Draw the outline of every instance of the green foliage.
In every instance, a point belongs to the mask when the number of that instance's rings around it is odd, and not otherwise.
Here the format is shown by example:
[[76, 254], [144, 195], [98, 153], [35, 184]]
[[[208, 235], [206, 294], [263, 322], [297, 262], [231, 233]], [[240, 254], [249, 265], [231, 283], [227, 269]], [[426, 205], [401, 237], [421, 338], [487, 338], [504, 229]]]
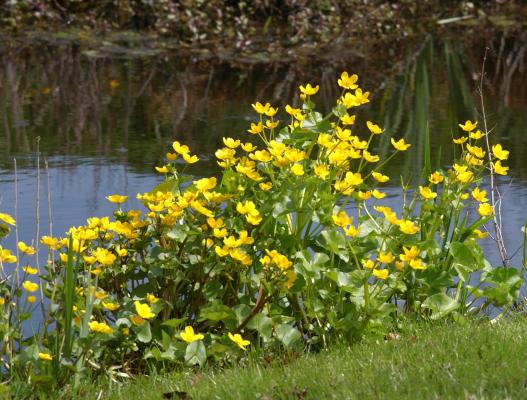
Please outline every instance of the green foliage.
[[[372, 153], [385, 130], [368, 120], [364, 126], [355, 125], [354, 109], [369, 102], [369, 94], [358, 87], [356, 75], [342, 74], [337, 82], [343, 90], [333, 110], [325, 116], [315, 110], [314, 99], [320, 87], [301, 86], [302, 108], [285, 107], [287, 126], [277, 119], [278, 111], [269, 104], [252, 104], [258, 116], [250, 125], [248, 142], [226, 137], [215, 155], [222, 170], [221, 176], [193, 180], [182, 174], [183, 166], [199, 161], [187, 146], [175, 141], [164, 165], [156, 168], [167, 180], [152, 191], [138, 195], [145, 210], [122, 210], [127, 197], [114, 194], [106, 198], [117, 205], [113, 217], [89, 218], [85, 226], [71, 228], [63, 238], [42, 237], [42, 244], [48, 247], [49, 261], [41, 272], [23, 268], [22, 280], [6, 279], [0, 283], [2, 296], [0, 328], [6, 375], [42, 384], [60, 384], [92, 374], [106, 374], [115, 379], [148, 369], [161, 369], [171, 365], [203, 366], [211, 362], [241, 359], [248, 348], [291, 353], [337, 341], [355, 341], [375, 332], [385, 332], [405, 313], [424, 319], [460, 319], [487, 306], [509, 306], [518, 298], [521, 281], [516, 268], [489, 268], [477, 241], [486, 234], [478, 229], [492, 217], [492, 208], [480, 186], [489, 165], [484, 150], [476, 145], [483, 135], [470, 120], [460, 127], [467, 135], [457, 140], [463, 148], [452, 169], [432, 172], [428, 144], [424, 150], [423, 177], [415, 190], [404, 184], [402, 203], [397, 211], [383, 204], [386, 195], [380, 187], [391, 179], [381, 171], [392, 158], [411, 147], [402, 139], [390, 138], [391, 152], [383, 158]], [[38, 314], [35, 293], [42, 288], [43, 328], [23, 338], [24, 321]], [[3, 263], [20, 268], [22, 259], [36, 256], [33, 248], [19, 242], [20, 260], [8, 250], [0, 249]], [[504, 173], [508, 152], [495, 146], [491, 160], [497, 173]], [[472, 204], [478, 206], [477, 217], [469, 210]], [[15, 222], [0, 214], [4, 223]]]

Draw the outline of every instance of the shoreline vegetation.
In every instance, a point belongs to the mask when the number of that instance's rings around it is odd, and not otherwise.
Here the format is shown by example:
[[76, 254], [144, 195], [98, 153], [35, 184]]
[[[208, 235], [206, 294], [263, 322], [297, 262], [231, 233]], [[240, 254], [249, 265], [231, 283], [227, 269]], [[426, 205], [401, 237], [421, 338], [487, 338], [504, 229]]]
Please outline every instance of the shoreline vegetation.
[[95, 6], [89, 2], [73, 1], [30, 0], [22, 2], [7, 2], [0, 6], [0, 35], [7, 41], [73, 42], [92, 49], [95, 54], [109, 54], [129, 56], [147, 56], [175, 50], [212, 59], [236, 59], [248, 63], [263, 63], [302, 57], [322, 57], [329, 52], [359, 56], [369, 52], [370, 48], [390, 44], [393, 52], [402, 49], [409, 40], [419, 41], [431, 34], [477, 34], [499, 31], [507, 38], [521, 35], [526, 29], [527, 7], [516, 1], [451, 1], [429, 0], [416, 2], [403, 0], [398, 2], [349, 0], [341, 2], [310, 0], [231, 2], [216, 1], [176, 2], [163, 0], [154, 2], [132, 1], [118, 2], [103, 0]]
[[[524, 45], [527, 8], [516, 1], [388, 1], [258, 0], [251, 2], [192, 1], [84, 1], [33, 0], [13, 1], [0, 5], [1, 51], [33, 54], [24, 45], [67, 43], [62, 60], [114, 57], [148, 57], [175, 50], [186, 56], [241, 65], [283, 63], [293, 59], [316, 63], [324, 52], [338, 58], [340, 48], [366, 61], [372, 53], [385, 62], [405, 49], [405, 82], [416, 91], [412, 124], [401, 125], [401, 108], [386, 100], [378, 119], [366, 117], [359, 110], [386, 87], [376, 87], [390, 82], [329, 68], [323, 79], [300, 84], [291, 77], [288, 89], [268, 100], [260, 94], [241, 120], [242, 131], [216, 141], [209, 159], [194, 144], [172, 139], [162, 155], [150, 155], [164, 181], [136, 196], [141, 206], [131, 209], [129, 196], [115, 192], [105, 198], [115, 208], [111, 215], [88, 218], [85, 224], [54, 235], [38, 223], [34, 240], [19, 241], [17, 205], [13, 216], [0, 208], [0, 399], [7, 398], [144, 398], [146, 394], [163, 398], [381, 398], [490, 398], [521, 397], [527, 391], [521, 366], [527, 354], [525, 300], [522, 296], [527, 270], [527, 222], [520, 234], [524, 242], [514, 265], [503, 238], [500, 186], [521, 162], [487, 120], [485, 86], [493, 86], [506, 99], [523, 89], [513, 88], [514, 75], [521, 75], [527, 50]], [[451, 116], [456, 122], [453, 132], [431, 132], [423, 105], [430, 100], [427, 62], [437, 59], [430, 33], [446, 34], [499, 32], [501, 40], [491, 80], [485, 72], [486, 50], [482, 70], [472, 78], [479, 83], [479, 105], [475, 103], [467, 83], [450, 94], [466, 106], [466, 114]], [[448, 83], [462, 82], [461, 60], [446, 41], [439, 54], [446, 59]], [[64, 97], [72, 93], [56, 83], [40, 84], [28, 96]], [[122, 83], [112, 75], [94, 83], [93, 104], [100, 103], [96, 94], [115, 92]], [[491, 265], [480, 243], [488, 236], [498, 246], [500, 262]], [[431, 149], [431, 135], [444, 135], [451, 151], [436, 158]], [[414, 171], [411, 177], [385, 167], [400, 158]], [[401, 191], [401, 201], [394, 205], [389, 198], [392, 183]], [[200, 161], [212, 166], [205, 175], [192, 173]], [[11, 67], [10, 89], [21, 81]], [[403, 126], [413, 126], [419, 137], [411, 136]], [[393, 111], [399, 129], [388, 125]], [[406, 47], [411, 40], [417, 49], [414, 55]], [[213, 73], [205, 81], [208, 92]]]
[[[321, 85], [309, 83], [298, 87], [299, 106], [280, 109], [266, 102], [251, 103], [253, 116], [241, 138], [224, 137], [214, 156], [222, 173], [197, 179], [186, 172], [188, 167], [201, 161], [190, 147], [175, 140], [156, 171], [166, 179], [148, 192], [136, 194], [144, 208], [127, 209], [128, 196], [113, 193], [105, 198], [116, 207], [112, 216], [88, 218], [85, 225], [73, 227], [60, 236], [38, 235], [33, 243], [18, 242], [16, 249], [0, 248], [0, 319], [2, 379], [46, 392], [71, 384], [77, 391], [84, 381], [106, 377], [116, 382], [147, 373], [243, 362], [252, 349], [266, 356], [321, 351], [336, 343], [356, 343], [368, 337], [399, 334], [407, 318], [465, 324], [475, 319], [502, 318], [521, 303], [520, 292], [527, 266], [526, 251], [521, 266], [510, 266], [507, 251], [500, 252], [502, 265], [490, 265], [478, 241], [490, 235], [502, 247], [498, 178], [509, 175], [509, 151], [492, 139], [482, 106], [481, 122], [467, 120], [459, 124], [452, 140], [458, 150], [451, 165], [446, 167], [431, 158], [428, 129], [419, 148], [374, 122], [357, 119], [357, 110], [371, 101], [358, 76], [345, 71], [335, 78], [340, 93], [331, 110], [323, 115], [315, 105]], [[388, 162], [416, 150], [424, 152], [418, 181], [401, 181], [402, 203], [393, 208], [387, 205], [385, 186], [393, 178], [385, 168]], [[17, 231], [16, 219], [0, 212], [0, 238]], [[39, 265], [38, 253], [47, 254], [47, 263]], [[386, 153], [376, 153], [381, 142], [386, 142]]]

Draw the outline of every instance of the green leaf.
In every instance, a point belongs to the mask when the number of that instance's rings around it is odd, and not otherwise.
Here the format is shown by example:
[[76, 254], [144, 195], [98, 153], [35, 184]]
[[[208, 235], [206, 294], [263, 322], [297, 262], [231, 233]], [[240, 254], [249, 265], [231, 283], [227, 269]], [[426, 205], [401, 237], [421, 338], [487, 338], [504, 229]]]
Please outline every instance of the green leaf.
[[250, 321], [247, 326], [249, 329], [253, 329], [257, 330], [260, 335], [265, 338], [270, 338], [272, 334], [272, 319], [263, 314], [259, 313], [254, 316]]
[[147, 343], [149, 343], [152, 339], [151, 329], [149, 321], [145, 321], [142, 325], [140, 325], [136, 328], [137, 338], [140, 342]]
[[342, 287], [349, 286], [351, 282], [350, 279], [350, 275], [351, 274], [340, 271], [333, 270], [326, 272], [326, 276], [333, 281], [340, 287]]
[[350, 258], [346, 249], [346, 240], [342, 232], [333, 229], [331, 230], [326, 230], [322, 231], [320, 235], [324, 240], [324, 242], [319, 242], [323, 247], [338, 255], [343, 261], [348, 262]]
[[247, 305], [242, 303], [235, 306], [232, 309], [236, 317], [238, 325], [242, 323], [243, 319], [244, 321], [246, 317], [248, 317], [251, 312], [252, 308]]
[[167, 237], [174, 240], [179, 243], [181, 243], [186, 239], [188, 234], [189, 228], [187, 225], [175, 225], [171, 230], [166, 233]]
[[169, 319], [161, 323], [161, 326], [171, 327], [172, 328], [176, 328], [187, 319], [183, 318], [178, 318], [180, 319]]
[[464, 243], [457, 242], [453, 242], [450, 246], [449, 251], [453, 258], [455, 262], [465, 267], [473, 269], [477, 269], [477, 261], [474, 256], [469, 246]]
[[422, 303], [422, 307], [432, 310], [431, 319], [437, 319], [441, 318], [455, 310], [459, 307], [459, 303], [444, 293], [438, 293], [429, 297]]
[[198, 365], [203, 366], [207, 358], [206, 351], [204, 343], [200, 340], [189, 343], [187, 346], [185, 356], [185, 361], [190, 365]]
[[201, 310], [200, 317], [199, 321], [203, 321], [207, 320], [214, 321], [221, 321], [231, 319], [236, 319], [236, 315], [231, 308], [225, 305], [221, 304], [214, 304], [210, 306]]
[[282, 343], [286, 348], [290, 348], [300, 341], [301, 335], [299, 331], [295, 328], [287, 324], [281, 324], [275, 327], [275, 332], [277, 337]]
[[483, 295], [487, 297], [490, 302], [495, 306], [500, 307], [514, 302], [519, 297], [521, 283], [523, 282], [516, 268], [510, 267], [499, 267], [486, 271], [483, 275], [481, 280], [489, 285], [483, 289]]

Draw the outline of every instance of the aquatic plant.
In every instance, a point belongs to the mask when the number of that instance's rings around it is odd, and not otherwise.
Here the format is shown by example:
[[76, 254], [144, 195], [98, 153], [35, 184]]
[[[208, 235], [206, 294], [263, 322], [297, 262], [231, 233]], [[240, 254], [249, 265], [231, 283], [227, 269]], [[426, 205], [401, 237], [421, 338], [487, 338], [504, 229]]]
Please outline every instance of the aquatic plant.
[[[391, 151], [383, 159], [374, 152], [379, 138], [391, 134], [371, 120], [359, 125], [353, 110], [369, 102], [369, 93], [358, 86], [358, 76], [343, 72], [337, 82], [343, 91], [327, 116], [317, 112], [314, 101], [320, 86], [308, 84], [300, 87], [301, 108], [286, 106], [283, 120], [278, 120], [279, 110], [268, 103], [251, 105], [257, 116], [247, 129], [247, 140], [225, 137], [215, 156], [222, 171], [219, 175], [194, 180], [183, 173], [187, 165], [200, 161], [187, 145], [174, 142], [164, 164], [155, 168], [166, 180], [149, 192], [137, 195], [145, 210], [125, 210], [128, 197], [114, 193], [106, 198], [117, 207], [112, 217], [89, 218], [85, 226], [73, 227], [62, 237], [42, 236], [41, 243], [48, 252], [48, 262], [41, 270], [30, 265], [37, 255], [36, 248], [20, 241], [17, 252], [0, 247], [0, 328], [3, 377], [16, 376], [32, 382], [55, 384], [68, 380], [72, 374], [105, 373], [116, 379], [152, 367], [183, 363], [192, 365], [240, 357], [253, 346], [264, 350], [316, 348], [336, 340], [356, 341], [366, 334], [389, 330], [403, 313], [426, 319], [455, 318], [478, 314], [488, 306], [505, 307], [517, 299], [522, 278], [514, 267], [491, 267], [477, 242], [488, 234], [484, 225], [492, 219], [496, 211], [483, 185], [488, 173], [506, 175], [508, 152], [499, 144], [485, 146], [489, 132], [478, 129], [477, 121], [460, 124], [461, 134], [453, 139], [461, 153], [449, 169], [431, 169], [430, 150], [426, 148], [419, 182], [402, 182], [402, 202], [396, 210], [386, 205], [384, 185], [392, 179], [382, 171], [388, 161], [411, 149], [411, 144], [391, 135]], [[16, 222], [8, 214], [0, 214], [0, 236], [5, 237]], [[28, 333], [27, 323], [41, 311], [40, 329]]]

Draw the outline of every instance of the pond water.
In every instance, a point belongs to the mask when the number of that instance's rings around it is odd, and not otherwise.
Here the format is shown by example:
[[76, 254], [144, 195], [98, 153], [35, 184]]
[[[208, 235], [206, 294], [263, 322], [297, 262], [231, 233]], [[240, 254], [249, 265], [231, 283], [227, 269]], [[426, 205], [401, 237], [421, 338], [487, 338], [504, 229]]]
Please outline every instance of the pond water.
[[[174, 139], [184, 142], [203, 160], [187, 172], [196, 175], [207, 175], [218, 171], [213, 154], [224, 136], [247, 138], [246, 129], [254, 116], [250, 104], [256, 101], [268, 101], [282, 108], [287, 103], [298, 103], [297, 89], [299, 84], [309, 82], [323, 86], [315, 100], [322, 109], [329, 109], [339, 94], [336, 79], [342, 70], [359, 73], [361, 86], [371, 91], [371, 103], [359, 111], [358, 120], [372, 119], [385, 127], [388, 132], [413, 144], [415, 151], [394, 161], [387, 170], [396, 184], [399, 176], [416, 178], [423, 161], [424, 133], [429, 128], [435, 165], [446, 166], [453, 156], [452, 135], [458, 135], [457, 122], [480, 117], [477, 90], [485, 47], [489, 46], [484, 83], [485, 102], [494, 142], [500, 142], [511, 151], [511, 176], [501, 180], [503, 200], [504, 236], [514, 266], [521, 262], [521, 228], [527, 217], [527, 76], [524, 69], [527, 62], [525, 43], [520, 38], [490, 37], [472, 38], [463, 43], [447, 39], [428, 38], [418, 43], [409, 43], [406, 49], [372, 48], [372, 54], [355, 54], [338, 50], [319, 59], [294, 57], [284, 62], [263, 63], [250, 59], [214, 59], [175, 52], [158, 54], [135, 52], [114, 54], [89, 51], [74, 43], [26, 42], [0, 43], [0, 211], [14, 214], [16, 204], [20, 239], [31, 243], [37, 231], [37, 198], [40, 204], [38, 215], [40, 235], [52, 232], [58, 236], [71, 226], [83, 224], [88, 217], [108, 215], [115, 209], [104, 197], [114, 193], [131, 195], [149, 190], [163, 179], [154, 171]], [[495, 266], [499, 263], [495, 244], [489, 239], [483, 244], [488, 257]], [[395, 204], [399, 201], [399, 189], [393, 185], [389, 202]], [[389, 148], [389, 139], [388, 135], [375, 151], [381, 154]], [[48, 209], [48, 195], [51, 200], [51, 226]], [[140, 205], [134, 198], [129, 207]], [[15, 244], [13, 236], [6, 246]]]

